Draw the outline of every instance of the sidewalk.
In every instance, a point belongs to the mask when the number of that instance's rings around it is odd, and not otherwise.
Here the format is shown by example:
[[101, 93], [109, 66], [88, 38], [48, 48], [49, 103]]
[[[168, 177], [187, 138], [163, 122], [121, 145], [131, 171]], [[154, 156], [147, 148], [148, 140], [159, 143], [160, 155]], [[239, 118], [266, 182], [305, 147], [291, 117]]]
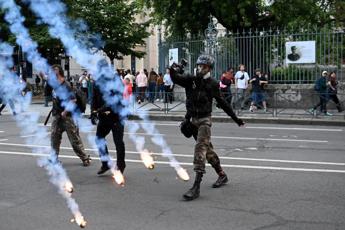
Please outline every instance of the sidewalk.
[[[334, 110], [328, 111], [334, 115], [332, 116], [325, 116], [321, 114], [314, 116], [305, 110], [299, 109], [269, 109], [267, 113], [264, 113], [261, 109], [253, 113], [246, 111], [236, 111], [239, 117], [243, 119], [247, 123], [256, 123], [279, 124], [311, 125], [345, 126], [345, 112], [339, 113]], [[163, 104], [161, 101], [153, 104], [150, 103], [138, 105], [138, 104], [133, 105], [136, 113], [129, 118], [132, 119], [140, 119], [136, 114], [141, 111], [144, 110], [148, 111], [151, 120], [160, 121], [179, 121], [183, 120], [185, 113], [185, 104], [180, 102], [175, 102], [172, 104]], [[51, 101], [49, 107], [44, 107], [42, 100], [34, 100], [29, 109], [31, 111], [39, 112], [44, 119], [48, 114], [51, 108]], [[213, 110], [213, 122], [233, 122], [231, 118], [224, 113], [221, 109], [215, 108]], [[1, 115], [12, 115], [6, 106]], [[90, 116], [90, 109], [88, 104], [86, 111], [85, 116]]]

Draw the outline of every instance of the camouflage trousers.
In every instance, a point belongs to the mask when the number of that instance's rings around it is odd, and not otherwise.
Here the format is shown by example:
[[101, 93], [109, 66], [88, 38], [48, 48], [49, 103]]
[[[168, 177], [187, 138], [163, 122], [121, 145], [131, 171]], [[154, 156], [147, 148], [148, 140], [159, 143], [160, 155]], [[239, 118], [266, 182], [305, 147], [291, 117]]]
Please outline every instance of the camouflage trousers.
[[79, 132], [78, 128], [75, 124], [72, 118], [68, 116], [66, 117], [57, 116], [53, 116], [53, 119], [51, 129], [51, 145], [53, 150], [55, 150], [56, 154], [59, 155], [59, 151], [63, 132], [66, 131], [69, 140], [75, 153], [82, 161], [87, 159], [88, 157], [85, 152], [84, 148]]
[[211, 121], [211, 117], [207, 117], [203, 118], [192, 118], [192, 122], [198, 129], [198, 131], [196, 143], [194, 151], [194, 171], [196, 172], [205, 173], [205, 166], [206, 160], [215, 169], [218, 174], [222, 169], [220, 165], [220, 161], [216, 153], [213, 149], [212, 143], [210, 142], [211, 136], [211, 128], [212, 124]]

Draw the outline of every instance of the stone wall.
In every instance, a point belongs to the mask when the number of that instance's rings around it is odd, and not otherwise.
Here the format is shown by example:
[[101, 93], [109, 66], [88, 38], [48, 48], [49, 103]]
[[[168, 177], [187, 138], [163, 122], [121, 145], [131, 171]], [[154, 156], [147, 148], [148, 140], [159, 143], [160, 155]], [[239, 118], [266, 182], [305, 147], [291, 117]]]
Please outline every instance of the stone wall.
[[[287, 108], [304, 109], [311, 107], [319, 101], [319, 98], [317, 94], [314, 90], [314, 84], [276, 84], [274, 85], [268, 85], [267, 90], [268, 97], [267, 100], [269, 107]], [[185, 100], [184, 89], [178, 86], [176, 86], [174, 90], [176, 100]], [[344, 105], [345, 99], [345, 83], [340, 83], [338, 90], [338, 97]], [[329, 101], [328, 106], [330, 108], [335, 108], [334, 103]], [[232, 88], [232, 92], [234, 93], [236, 89]], [[250, 97], [249, 92], [246, 97]]]

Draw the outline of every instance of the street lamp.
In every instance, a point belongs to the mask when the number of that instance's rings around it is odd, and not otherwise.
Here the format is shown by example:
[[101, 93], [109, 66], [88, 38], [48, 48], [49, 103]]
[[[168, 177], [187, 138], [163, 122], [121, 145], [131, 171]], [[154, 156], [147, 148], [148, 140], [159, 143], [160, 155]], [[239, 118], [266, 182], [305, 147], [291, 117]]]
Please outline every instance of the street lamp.
[[217, 31], [216, 26], [213, 22], [211, 14], [210, 17], [210, 23], [209, 21], [208, 26], [205, 30], [204, 35], [205, 33], [206, 42], [205, 53], [210, 55], [215, 56], [216, 48], [217, 44], [217, 40], [218, 30]]
[[204, 32], [206, 40], [205, 53], [213, 57], [214, 57], [215, 62], [214, 69], [215, 76], [217, 73], [217, 49], [218, 43], [217, 41], [218, 29], [217, 29], [215, 24], [214, 24], [212, 15], [210, 15], [210, 22], [208, 23], [208, 27], [206, 28]]

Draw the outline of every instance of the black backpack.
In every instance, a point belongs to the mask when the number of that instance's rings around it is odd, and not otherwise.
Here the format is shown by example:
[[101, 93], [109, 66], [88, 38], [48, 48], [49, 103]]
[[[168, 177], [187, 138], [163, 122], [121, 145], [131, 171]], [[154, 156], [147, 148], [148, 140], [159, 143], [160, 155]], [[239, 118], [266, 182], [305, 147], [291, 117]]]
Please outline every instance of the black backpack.
[[80, 111], [78, 112], [85, 113], [86, 110], [87, 98], [86, 94], [81, 90], [79, 89], [78, 89], [74, 90], [74, 91], [76, 98], [77, 109]]
[[314, 90], [318, 92], [319, 91], [321, 90], [321, 78], [320, 78], [316, 80], [314, 86]]

